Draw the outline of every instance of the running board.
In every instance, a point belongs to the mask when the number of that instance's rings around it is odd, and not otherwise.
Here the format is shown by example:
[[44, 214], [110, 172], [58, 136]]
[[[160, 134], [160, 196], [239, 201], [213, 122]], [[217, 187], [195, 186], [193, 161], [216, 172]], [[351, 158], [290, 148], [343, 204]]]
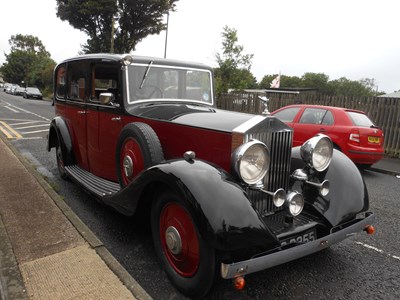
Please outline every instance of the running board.
[[81, 185], [90, 192], [97, 196], [101, 198], [114, 194], [120, 190], [120, 186], [119, 184], [99, 177], [83, 169], [76, 165], [71, 165], [69, 166], [65, 166], [65, 169], [68, 175], [74, 179], [77, 183]]

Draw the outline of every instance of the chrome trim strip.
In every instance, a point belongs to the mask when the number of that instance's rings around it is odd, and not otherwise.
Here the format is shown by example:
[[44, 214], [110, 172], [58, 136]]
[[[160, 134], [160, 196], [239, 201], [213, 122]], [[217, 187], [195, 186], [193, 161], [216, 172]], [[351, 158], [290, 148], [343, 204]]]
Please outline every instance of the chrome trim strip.
[[365, 226], [373, 223], [375, 216], [373, 213], [366, 213], [368, 214], [365, 218], [350, 226], [317, 240], [267, 255], [244, 261], [228, 264], [221, 263], [221, 276], [225, 279], [230, 279], [240, 275], [241, 276], [256, 272], [286, 263], [311, 254], [324, 249], [345, 239], [365, 229]]
[[[214, 95], [214, 83], [212, 74], [211, 70], [198, 68], [188, 67], [169, 65], [165, 65], [153, 64], [151, 68], [157, 68], [174, 69], [185, 70], [198, 71], [205, 72], [209, 74], [211, 88], [210, 90], [212, 102], [207, 102], [198, 100], [184, 99], [171, 99], [174, 101], [180, 101], [187, 102], [198, 103], [211, 106], [214, 106], [215, 102]], [[130, 90], [129, 83], [128, 68], [131, 66], [145, 66], [146, 68], [147, 64], [137, 63], [133, 63], [125, 67], [126, 84], [127, 96], [127, 104], [133, 104], [149, 102], [154, 102], [154, 100], [167, 101], [171, 101], [168, 99], [152, 99], [136, 100], [132, 100], [129, 94]]]
[[266, 117], [265, 116], [257, 115], [233, 129], [233, 132], [240, 133], [245, 133], [256, 125], [262, 121], [266, 119]]

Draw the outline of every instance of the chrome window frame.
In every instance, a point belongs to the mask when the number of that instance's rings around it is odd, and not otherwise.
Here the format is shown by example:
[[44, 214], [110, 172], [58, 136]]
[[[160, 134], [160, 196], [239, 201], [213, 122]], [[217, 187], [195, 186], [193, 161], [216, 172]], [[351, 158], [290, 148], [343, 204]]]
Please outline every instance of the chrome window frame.
[[130, 85], [128, 68], [132, 66], [133, 67], [137, 66], [146, 67], [148, 66], [148, 64], [142, 63], [133, 63], [128, 66], [124, 66], [125, 70], [124, 71], [125, 75], [126, 93], [126, 101], [128, 105], [158, 101], [173, 102], [178, 102], [197, 103], [205, 105], [214, 106], [215, 104], [213, 80], [211, 71], [207, 69], [195, 68], [187, 67], [189, 68], [181, 67], [182, 66], [166, 65], [154, 64], [150, 67], [154, 68], [175, 69], [179, 70], [198, 71], [205, 72], [209, 74], [210, 84], [211, 102], [207, 102], [198, 100], [184, 99], [173, 99], [165, 98], [155, 99], [135, 100], [131, 100], [130, 93]]

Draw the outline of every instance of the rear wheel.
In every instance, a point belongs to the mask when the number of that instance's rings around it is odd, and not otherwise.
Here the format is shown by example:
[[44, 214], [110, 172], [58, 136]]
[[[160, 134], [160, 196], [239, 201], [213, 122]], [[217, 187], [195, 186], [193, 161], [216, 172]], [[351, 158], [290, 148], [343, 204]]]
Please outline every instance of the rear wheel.
[[190, 212], [187, 206], [178, 195], [170, 192], [161, 194], [152, 207], [151, 216], [151, 225], [154, 244], [156, 252], [166, 273], [175, 287], [187, 296], [197, 298], [204, 297], [209, 291], [213, 285], [215, 274], [215, 255], [214, 250], [201, 236]]
[[68, 178], [68, 176], [65, 170], [65, 167], [64, 160], [61, 148], [58, 144], [56, 147], [56, 153], [57, 165], [60, 177], [65, 180], [69, 179]]

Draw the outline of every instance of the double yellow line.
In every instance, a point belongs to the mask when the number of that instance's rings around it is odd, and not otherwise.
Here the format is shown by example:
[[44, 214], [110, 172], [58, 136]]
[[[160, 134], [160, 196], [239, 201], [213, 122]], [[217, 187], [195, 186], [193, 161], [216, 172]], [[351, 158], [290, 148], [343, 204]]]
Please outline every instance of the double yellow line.
[[21, 138], [23, 137], [6, 123], [2, 121], [0, 121], [0, 131], [3, 132], [8, 139], [16, 139]]

